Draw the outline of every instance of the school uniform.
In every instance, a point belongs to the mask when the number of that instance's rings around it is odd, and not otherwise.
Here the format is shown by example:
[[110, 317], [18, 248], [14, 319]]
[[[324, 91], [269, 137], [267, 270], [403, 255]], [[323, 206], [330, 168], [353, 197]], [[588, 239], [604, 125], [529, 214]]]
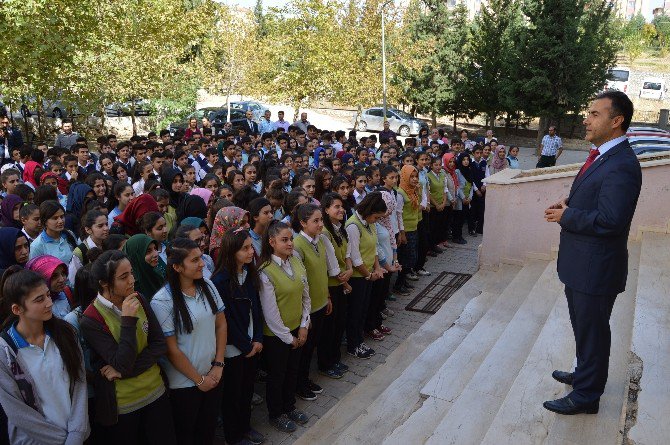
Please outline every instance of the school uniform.
[[268, 374], [266, 388], [266, 401], [270, 420], [293, 411], [295, 407], [295, 396], [301, 349], [292, 347], [293, 338], [298, 336], [298, 330], [309, 326], [310, 321], [311, 303], [307, 276], [304, 266], [298, 258], [292, 257], [284, 260], [273, 254], [271, 259], [261, 266], [260, 277], [261, 281], [260, 300], [265, 321], [264, 332], [264, 354], [268, 367]]
[[308, 389], [309, 377], [309, 370], [314, 349], [321, 340], [323, 324], [326, 317], [326, 311], [329, 297], [328, 286], [328, 278], [336, 276], [340, 273], [338, 262], [333, 247], [328, 238], [322, 235], [313, 238], [302, 231], [294, 238], [294, 253], [303, 263], [307, 274], [310, 291], [311, 307], [310, 317], [312, 324], [305, 344], [302, 349], [297, 386], [299, 390]]
[[438, 211], [435, 205], [431, 204], [429, 214], [430, 238], [431, 245], [434, 246], [446, 240], [446, 223], [449, 206], [451, 205], [452, 197], [447, 187], [446, 174], [442, 169], [438, 175], [431, 171], [427, 173], [428, 184], [428, 193], [433, 202], [441, 204], [446, 195], [446, 206], [443, 210]]

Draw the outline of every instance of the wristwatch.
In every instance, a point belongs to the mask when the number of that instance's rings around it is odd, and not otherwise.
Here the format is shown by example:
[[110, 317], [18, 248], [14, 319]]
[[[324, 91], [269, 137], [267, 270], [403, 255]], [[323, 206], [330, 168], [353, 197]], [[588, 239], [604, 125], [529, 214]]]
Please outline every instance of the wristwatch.
[[212, 361], [211, 364], [211, 366], [216, 366], [224, 368], [225, 364], [226, 363], [217, 361]]

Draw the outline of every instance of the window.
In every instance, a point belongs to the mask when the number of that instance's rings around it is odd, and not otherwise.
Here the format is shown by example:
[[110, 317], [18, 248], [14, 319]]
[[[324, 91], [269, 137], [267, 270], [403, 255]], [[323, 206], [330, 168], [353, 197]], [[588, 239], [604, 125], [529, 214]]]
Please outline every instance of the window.
[[369, 109], [367, 113], [368, 115], [376, 117], [382, 117], [382, 110], [380, 109]]
[[657, 82], [654, 82], [648, 81], [643, 83], [643, 89], [648, 90], [655, 90], [660, 91], [661, 89], [661, 83]]

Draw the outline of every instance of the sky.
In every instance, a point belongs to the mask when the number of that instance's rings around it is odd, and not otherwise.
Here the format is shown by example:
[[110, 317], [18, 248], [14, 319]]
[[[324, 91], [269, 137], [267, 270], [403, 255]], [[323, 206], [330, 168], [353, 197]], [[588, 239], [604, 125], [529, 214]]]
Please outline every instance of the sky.
[[[256, 3], [256, 0], [218, 0], [222, 3], [238, 4], [240, 6], [248, 8], [253, 9]], [[283, 6], [288, 3], [289, 0], [263, 0], [263, 7], [265, 8], [272, 7], [276, 7]]]

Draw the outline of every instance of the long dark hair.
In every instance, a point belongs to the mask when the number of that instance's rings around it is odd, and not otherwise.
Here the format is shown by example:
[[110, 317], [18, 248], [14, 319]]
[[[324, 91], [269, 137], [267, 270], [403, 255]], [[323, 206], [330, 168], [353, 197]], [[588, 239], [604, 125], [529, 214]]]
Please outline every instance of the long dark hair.
[[[321, 200], [321, 207], [323, 215], [324, 226], [332, 236], [335, 242], [338, 246], [342, 245], [343, 240], [349, 241], [344, 225], [344, 221], [340, 222], [342, 223], [339, 229], [335, 229], [333, 224], [326, 212], [326, 209], [333, 205], [336, 201], [340, 201], [344, 209], [345, 202], [338, 193], [331, 192], [324, 195]], [[345, 217], [346, 219], [346, 212]]]
[[[11, 312], [12, 305], [16, 304], [22, 307], [29, 292], [43, 284], [47, 284], [42, 276], [33, 271], [24, 269], [18, 265], [13, 265], [4, 272], [0, 284], [0, 303], [5, 329], [15, 322], [20, 319]], [[82, 354], [74, 330], [68, 323], [53, 316], [48, 320], [44, 322], [44, 328], [55, 343], [60, 353], [70, 380], [74, 382], [85, 378], [82, 368]]]
[[119, 199], [123, 192], [128, 188], [133, 188], [129, 183], [119, 181], [114, 184], [113, 191], [112, 195], [111, 195], [109, 201], [108, 199], [107, 207], [110, 212], [119, 205]]
[[320, 201], [324, 194], [330, 191], [329, 189], [325, 189], [323, 183], [323, 179], [330, 174], [332, 182], [333, 175], [330, 169], [324, 167], [320, 167], [314, 172], [315, 188], [314, 198]]
[[[174, 307], [173, 312], [175, 331], [188, 334], [193, 331], [193, 323], [182, 292], [179, 274], [173, 267], [182, 263], [193, 249], [199, 249], [198, 243], [188, 238], [178, 238], [173, 241], [171, 245], [167, 250], [167, 266], [166, 270], [167, 286], [172, 298]], [[216, 314], [218, 309], [210, 288], [203, 278], [194, 280], [196, 292], [200, 291], [204, 294], [213, 314]]]
[[246, 208], [249, 212], [249, 221], [251, 229], [255, 229], [256, 225], [254, 218], [259, 216], [261, 210], [266, 206], [271, 206], [270, 202], [267, 198], [259, 197], [254, 199], [250, 202]]
[[82, 311], [86, 309], [97, 296], [97, 290], [95, 285], [92, 280], [91, 267], [91, 262], [77, 271], [75, 276], [73, 292], [73, 298], [77, 305], [78, 304]]
[[101, 216], [106, 216], [102, 211], [95, 209], [87, 212], [83, 215], [81, 219], [80, 232], [80, 239], [82, 240], [87, 239], [88, 235], [85, 228], [90, 228], [94, 225], [97, 218]]
[[275, 220], [273, 220], [270, 224], [267, 231], [262, 239], [262, 247], [259, 262], [262, 268], [264, 264], [270, 261], [273, 253], [273, 249], [269, 242], [270, 238], [276, 237], [278, 233], [285, 229], [291, 229], [290, 226], [285, 223]]
[[120, 262], [125, 259], [129, 261], [128, 257], [120, 250], [107, 250], [100, 255], [91, 265], [91, 279], [97, 288], [97, 291], [102, 294], [103, 290], [102, 283], [107, 283], [111, 290], [112, 286], [113, 288], [116, 271]]
[[[242, 248], [244, 243], [250, 237], [249, 230], [229, 230], [224, 234], [222, 238], [218, 265], [219, 265], [215, 273], [217, 273], [224, 269], [227, 270], [230, 276], [230, 288], [231, 294], [245, 283], [239, 283], [237, 279], [237, 263], [234, 255]], [[247, 272], [247, 281], [250, 281], [257, 291], [260, 289], [260, 282], [257, 269], [253, 262], [245, 265]]]

